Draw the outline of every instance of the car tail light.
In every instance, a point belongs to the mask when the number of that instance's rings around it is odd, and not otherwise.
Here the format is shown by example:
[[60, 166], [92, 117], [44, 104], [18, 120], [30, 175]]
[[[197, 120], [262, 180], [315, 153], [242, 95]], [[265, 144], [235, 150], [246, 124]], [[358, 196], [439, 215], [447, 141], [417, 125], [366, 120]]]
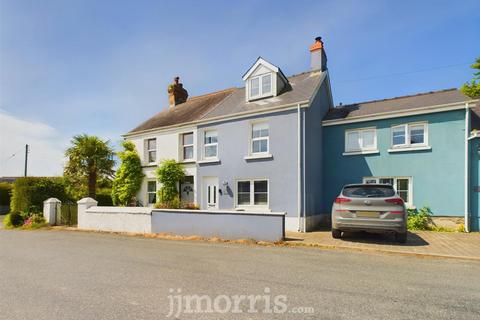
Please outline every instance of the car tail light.
[[341, 197], [337, 197], [335, 200], [335, 203], [339, 204], [344, 203], [351, 202], [351, 199]]
[[386, 202], [401, 206], [405, 205], [404, 204], [404, 201], [400, 198], [394, 198], [392, 199], [387, 199], [385, 200]]

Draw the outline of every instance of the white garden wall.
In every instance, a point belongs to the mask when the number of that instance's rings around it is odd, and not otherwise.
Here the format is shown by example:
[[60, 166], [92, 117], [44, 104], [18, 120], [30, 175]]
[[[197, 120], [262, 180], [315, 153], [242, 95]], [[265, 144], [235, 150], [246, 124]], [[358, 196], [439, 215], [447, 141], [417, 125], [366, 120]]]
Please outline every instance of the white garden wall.
[[219, 237], [225, 239], [250, 239], [268, 241], [278, 241], [284, 239], [285, 221], [285, 213], [268, 213], [227, 211], [178, 210], [174, 209], [155, 209], [144, 207], [98, 207], [96, 201], [90, 198], [84, 198], [78, 202], [78, 228], [90, 230], [143, 233], [168, 233], [187, 236], [194, 235], [204, 237]]
[[165, 232], [180, 235], [196, 235], [204, 237], [219, 237], [225, 239], [251, 239], [267, 241], [278, 241], [284, 239], [284, 225], [285, 213], [252, 213], [233, 211], [211, 211], [189, 210], [154, 209], [152, 212], [152, 233], [161, 233]]

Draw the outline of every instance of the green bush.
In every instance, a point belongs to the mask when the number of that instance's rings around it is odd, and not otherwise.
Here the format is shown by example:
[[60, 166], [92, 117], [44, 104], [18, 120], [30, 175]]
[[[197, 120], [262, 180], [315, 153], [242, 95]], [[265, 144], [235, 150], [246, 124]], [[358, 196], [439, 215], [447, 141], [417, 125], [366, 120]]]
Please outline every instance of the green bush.
[[20, 213], [18, 212], [10, 212], [10, 213], [6, 215], [3, 221], [3, 224], [5, 228], [9, 229], [19, 227], [23, 225], [24, 219]]
[[126, 206], [135, 203], [135, 195], [140, 189], [144, 175], [142, 169], [141, 160], [136, 150], [133, 142], [129, 141], [124, 141], [122, 144], [124, 151], [117, 153], [121, 161], [121, 164], [116, 173], [116, 175], [112, 185], [112, 199], [114, 204], [120, 206]]
[[432, 213], [429, 207], [425, 206], [419, 210], [415, 209], [408, 209], [408, 215], [407, 226], [408, 230], [430, 230], [431, 228], [432, 220], [431, 215], [432, 217]]
[[[166, 203], [176, 202], [179, 193], [177, 188], [177, 184], [185, 178], [185, 172], [181, 164], [177, 163], [175, 160], [171, 159], [169, 160], [164, 160], [157, 169], [156, 172], [157, 177], [162, 186], [160, 190], [157, 192], [158, 196], [159, 202]], [[178, 203], [178, 208], [180, 205]]]
[[27, 218], [22, 226], [23, 229], [37, 229], [48, 225], [42, 214], [33, 214], [28, 218]]
[[23, 177], [18, 179], [14, 182], [11, 200], [11, 211], [20, 212], [28, 211], [29, 212], [41, 212], [43, 209], [43, 203], [46, 199], [54, 197], [63, 202], [68, 200], [68, 199], [65, 189], [64, 179], [59, 177]]
[[1, 183], [0, 184], [0, 206], [6, 206], [10, 205], [10, 201], [12, 188], [12, 184], [4, 182], [3, 182]]
[[110, 189], [104, 188], [106, 189], [101, 189], [97, 191], [96, 195], [96, 199], [98, 203], [98, 206], [113, 206], [113, 203], [111, 193], [111, 189]]

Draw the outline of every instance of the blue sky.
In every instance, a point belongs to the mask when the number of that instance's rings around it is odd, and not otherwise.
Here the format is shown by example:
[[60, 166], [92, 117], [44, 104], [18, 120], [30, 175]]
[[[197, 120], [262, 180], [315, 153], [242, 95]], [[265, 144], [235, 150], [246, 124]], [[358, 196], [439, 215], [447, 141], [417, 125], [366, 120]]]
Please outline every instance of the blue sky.
[[167, 105], [166, 87], [178, 74], [191, 96], [242, 84], [241, 76], [257, 57], [261, 56], [280, 67], [288, 75], [309, 70], [309, 47], [315, 36], [322, 36], [325, 43], [335, 103], [350, 103], [454, 87], [458, 87], [473, 75], [469, 66], [480, 53], [480, 4], [479, 0], [467, 1], [178, 1], [44, 0], [40, 1], [0, 0], [0, 175], [18, 175], [22, 173], [23, 159], [21, 152], [12, 157], [26, 142], [31, 145], [31, 173], [35, 175], [61, 174], [64, 151], [72, 135], [80, 133], [95, 134], [118, 143], [120, 136]]

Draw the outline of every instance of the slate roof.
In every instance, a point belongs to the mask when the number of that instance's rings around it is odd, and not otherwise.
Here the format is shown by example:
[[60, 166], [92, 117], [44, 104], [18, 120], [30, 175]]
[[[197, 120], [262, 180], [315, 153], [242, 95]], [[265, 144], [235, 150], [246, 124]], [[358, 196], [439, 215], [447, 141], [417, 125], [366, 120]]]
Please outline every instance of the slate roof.
[[266, 111], [285, 105], [289, 105], [310, 100], [319, 84], [322, 78], [322, 72], [318, 71], [310, 71], [288, 77], [289, 85], [278, 96], [250, 102], [247, 102], [245, 96], [245, 88], [232, 88], [203, 95], [190, 98], [185, 102], [176, 106], [162, 111], [138, 126], [127, 134], [132, 134], [137, 132], [197, 121], [207, 120], [220, 117], [226, 117], [247, 112]]
[[324, 118], [323, 120], [332, 120], [347, 119], [360, 116], [368, 116], [386, 112], [415, 110], [416, 109], [454, 103], [459, 103], [472, 100], [457, 89], [453, 88], [444, 90], [421, 93], [413, 95], [404, 96], [387, 99], [377, 100], [352, 104], [339, 106], [330, 110]]

